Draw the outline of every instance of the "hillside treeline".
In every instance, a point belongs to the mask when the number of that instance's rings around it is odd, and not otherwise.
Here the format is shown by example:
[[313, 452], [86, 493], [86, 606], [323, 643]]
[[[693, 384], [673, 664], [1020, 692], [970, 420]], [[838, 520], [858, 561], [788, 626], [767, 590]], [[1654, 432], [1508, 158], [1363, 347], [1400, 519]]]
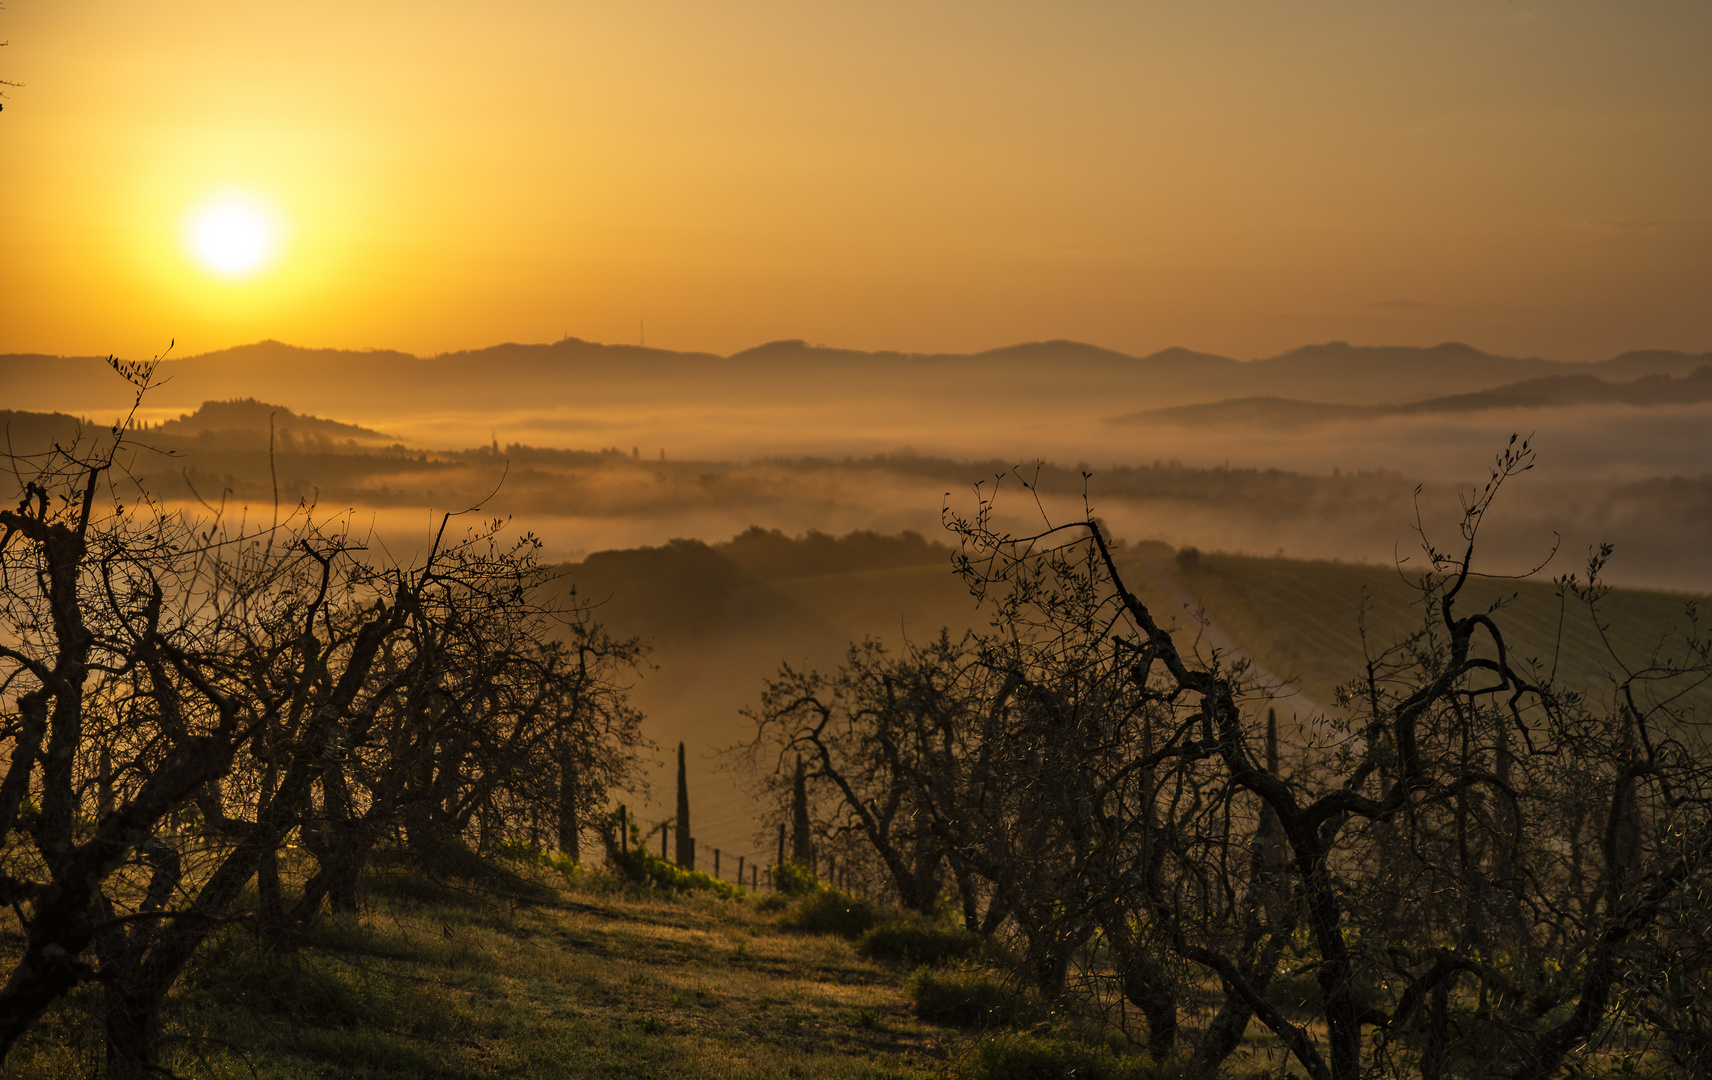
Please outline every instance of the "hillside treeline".
[[[1712, 678], [1712, 643], [1691, 604], [1674, 630], [1647, 642], [1613, 641], [1604, 693], [1580, 693], [1557, 681], [1553, 657], [1521, 657], [1507, 647], [1503, 606], [1471, 607], [1462, 592], [1480, 572], [1476, 540], [1501, 487], [1533, 463], [1526, 442], [1508, 448], [1445, 547], [1427, 546], [1416, 631], [1393, 641], [1370, 638], [1331, 715], [1280, 725], [1230, 658], [1195, 654], [1124, 583], [1104, 528], [1092, 519], [1022, 537], [997, 530], [992, 488], [968, 518], [953, 517], [961, 573], [993, 617], [992, 633], [914, 643], [894, 652], [868, 641], [832, 674], [786, 668], [765, 687], [749, 752], [776, 793], [779, 819], [815, 836], [798, 854], [927, 916], [944, 909], [1012, 955], [1018, 977], [1047, 997], [1139, 1023], [1155, 1057], [1210, 1077], [1257, 1026], [1315, 1078], [1599, 1075], [1649, 1066], [1658, 1075], [1703, 1075], [1712, 1054], [1712, 812], [1706, 719], [1684, 709], [1685, 694]], [[1601, 620], [1603, 550], [1595, 551], [1585, 574], [1558, 580], [1565, 619]]]
[[[505, 842], [547, 844], [575, 856], [582, 826], [632, 770], [640, 718], [625, 699], [642, 647], [610, 636], [582, 610], [543, 608], [534, 539], [501, 544], [496, 526], [463, 534], [449, 517], [423, 557], [404, 565], [301, 509], [275, 524], [210, 516], [197, 523], [159, 507], [116, 466], [127, 445], [117, 424], [100, 445], [66, 441], [39, 455], [12, 457], [23, 488], [0, 522], [0, 900], [16, 913], [17, 952], [0, 990], [0, 1058], [65, 993], [96, 983], [111, 1075], [158, 1069], [163, 1003], [199, 947], [224, 926], [243, 921], [272, 946], [287, 950], [321, 910], [354, 911], [360, 872], [382, 851], [432, 873]], [[150, 370], [119, 365], [140, 389]]]

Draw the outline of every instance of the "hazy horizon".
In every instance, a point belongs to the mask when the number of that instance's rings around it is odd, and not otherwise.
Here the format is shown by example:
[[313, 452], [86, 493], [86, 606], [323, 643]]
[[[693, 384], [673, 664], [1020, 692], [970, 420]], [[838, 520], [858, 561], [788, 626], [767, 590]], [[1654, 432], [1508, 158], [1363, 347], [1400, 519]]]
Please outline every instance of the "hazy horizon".
[[140, 8], [113, 0], [10, 4], [0, 17], [6, 100], [0, 119], [1, 352], [150, 356], [175, 337], [191, 353], [270, 337], [435, 353], [502, 340], [554, 341], [563, 335], [728, 353], [755, 343], [794, 337], [868, 350], [972, 351], [1018, 341], [1076, 338], [1143, 355], [1176, 343], [1227, 355], [1268, 356], [1306, 340], [1469, 341], [1496, 352], [1589, 361], [1629, 348], [1712, 348], [1711, 81], [1703, 72], [1712, 12], [1701, 3], [1502, 5], [1466, 0], [1416, 9], [1320, 0], [1286, 10], [1249, 0], [1190, 7], [1160, 3], [787, 5], [755, 0], [707, 8], [678, 1], [610, 11], [534, 3], [244, 6], [177, 0]]

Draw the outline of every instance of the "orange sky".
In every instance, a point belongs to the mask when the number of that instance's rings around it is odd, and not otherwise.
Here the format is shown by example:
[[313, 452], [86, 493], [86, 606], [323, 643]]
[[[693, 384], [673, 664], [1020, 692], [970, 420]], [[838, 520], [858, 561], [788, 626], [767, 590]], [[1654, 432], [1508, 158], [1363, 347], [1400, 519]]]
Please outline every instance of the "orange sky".
[[[1064, 336], [1140, 353], [1175, 344], [1246, 357], [1331, 338], [1412, 345], [1459, 339], [1493, 351], [1593, 360], [1633, 347], [1712, 349], [1712, 4], [1681, 2], [1039, 2], [454, 2], [11, 0], [0, 14], [0, 78], [10, 78], [0, 135], [0, 352], [153, 354], [175, 337], [182, 355], [270, 337], [308, 345], [439, 351], [511, 340], [635, 340], [645, 318], [649, 345], [727, 352], [786, 336], [853, 347], [959, 351]], [[219, 278], [185, 244], [186, 216], [225, 192], [265, 208], [280, 231], [276, 258], [249, 277]]]

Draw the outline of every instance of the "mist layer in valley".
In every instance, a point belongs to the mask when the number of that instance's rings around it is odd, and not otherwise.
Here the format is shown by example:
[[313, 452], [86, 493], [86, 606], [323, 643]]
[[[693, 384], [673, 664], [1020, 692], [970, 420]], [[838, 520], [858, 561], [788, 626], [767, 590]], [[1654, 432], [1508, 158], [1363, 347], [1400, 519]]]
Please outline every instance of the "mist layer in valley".
[[[1312, 472], [1391, 469], [1417, 479], [1477, 479], [1496, 445], [1513, 431], [1532, 432], [1555, 477], [1697, 475], [1712, 469], [1712, 441], [1701, 437], [1712, 396], [1712, 377], [1694, 375], [1712, 356], [1640, 351], [1591, 365], [1495, 356], [1458, 344], [1419, 349], [1322, 344], [1264, 360], [1242, 361], [1177, 349], [1139, 358], [1066, 341], [1024, 345], [973, 355], [870, 354], [782, 341], [726, 357], [567, 340], [549, 345], [507, 345], [422, 359], [397, 353], [302, 349], [270, 342], [164, 363], [141, 414], [151, 422], [171, 419], [211, 401], [250, 397], [373, 429], [412, 447], [445, 449], [483, 445], [637, 449], [648, 458], [744, 461], [770, 456], [868, 456], [909, 450], [933, 458], [1133, 465], [1161, 461]], [[6, 408], [60, 411], [107, 420], [130, 406], [129, 390], [99, 358], [0, 357]]]

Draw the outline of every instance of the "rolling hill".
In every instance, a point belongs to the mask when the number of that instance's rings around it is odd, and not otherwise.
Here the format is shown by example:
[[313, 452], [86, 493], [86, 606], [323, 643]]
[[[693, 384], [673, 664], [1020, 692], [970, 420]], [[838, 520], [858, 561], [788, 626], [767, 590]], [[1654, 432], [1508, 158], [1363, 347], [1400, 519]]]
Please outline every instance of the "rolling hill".
[[1677, 379], [1665, 373], [1650, 373], [1629, 381], [1609, 381], [1589, 373], [1544, 376], [1473, 392], [1441, 396], [1404, 404], [1362, 405], [1259, 396], [1152, 409], [1110, 418], [1109, 423], [1124, 426], [1168, 424], [1186, 426], [1250, 425], [1296, 428], [1350, 421], [1371, 421], [1397, 417], [1476, 412], [1481, 410], [1522, 409], [1584, 405], [1625, 405], [1643, 407], [1694, 405], [1712, 401], [1712, 365], [1704, 365]]

